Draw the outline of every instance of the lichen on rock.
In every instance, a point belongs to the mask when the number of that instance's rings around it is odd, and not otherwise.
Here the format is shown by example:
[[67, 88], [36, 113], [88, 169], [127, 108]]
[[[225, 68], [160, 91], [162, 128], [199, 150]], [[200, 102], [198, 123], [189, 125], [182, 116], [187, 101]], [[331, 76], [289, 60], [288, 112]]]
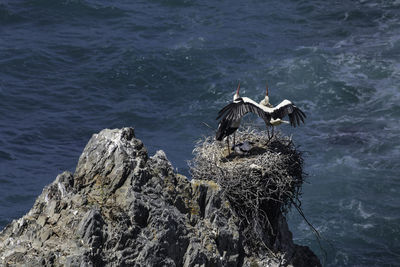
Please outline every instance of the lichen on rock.
[[263, 266], [267, 263], [273, 266], [277, 266], [284, 261], [286, 265], [305, 266], [319, 266], [319, 261], [308, 248], [294, 245], [284, 217], [280, 215], [276, 218], [280, 244], [275, 250], [275, 259], [268, 254], [252, 253], [252, 248], [246, 242], [239, 214], [232, 205], [232, 201], [227, 196], [224, 186], [215, 179], [194, 179], [190, 181], [184, 176], [176, 173], [163, 151], [158, 151], [153, 157], [148, 156], [146, 148], [140, 140], [136, 138], [132, 128], [113, 129], [105, 129], [91, 138], [81, 155], [74, 173], [65, 172], [56, 177], [54, 182], [44, 188], [31, 210], [23, 217], [10, 223], [0, 234], [0, 265], [11, 266], [212, 266]]

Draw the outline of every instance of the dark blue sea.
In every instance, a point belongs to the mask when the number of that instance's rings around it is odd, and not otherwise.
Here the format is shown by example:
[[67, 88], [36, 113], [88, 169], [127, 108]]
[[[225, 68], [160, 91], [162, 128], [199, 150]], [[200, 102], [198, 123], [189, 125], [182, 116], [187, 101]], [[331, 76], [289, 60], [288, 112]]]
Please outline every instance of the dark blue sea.
[[[306, 125], [297, 128], [279, 127], [285, 134], [292, 135], [295, 143], [304, 153], [307, 182], [303, 190], [302, 207], [306, 216], [323, 237], [321, 244], [327, 255], [326, 266], [399, 266], [400, 256], [400, 0], [346, 0], [194, 1], [190, 0], [114, 1], [96, 0], [0, 0], [0, 228], [27, 213], [45, 185], [53, 181], [57, 174], [65, 170], [73, 171], [80, 155], [91, 135], [105, 128], [135, 127], [136, 136], [144, 142], [152, 156], [159, 149], [164, 150], [176, 169], [190, 178], [187, 165], [196, 141], [203, 136], [214, 133], [202, 123], [217, 127], [215, 118], [219, 109], [231, 101], [237, 82], [241, 81], [241, 94], [257, 101], [262, 99], [268, 81], [271, 103], [276, 104], [287, 97], [308, 114]], [[295, 209], [289, 215], [289, 224], [296, 243], [309, 246], [323, 259], [324, 255], [314, 234]], [[263, 121], [255, 121], [262, 127]]]

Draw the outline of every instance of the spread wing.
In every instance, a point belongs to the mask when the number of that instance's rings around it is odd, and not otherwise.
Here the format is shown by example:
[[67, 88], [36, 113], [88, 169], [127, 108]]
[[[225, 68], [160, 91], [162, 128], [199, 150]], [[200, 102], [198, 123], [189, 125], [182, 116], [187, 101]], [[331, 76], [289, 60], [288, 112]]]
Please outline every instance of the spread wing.
[[216, 118], [217, 120], [221, 118], [224, 120], [233, 121], [239, 120], [245, 115], [250, 112], [255, 114], [262, 118], [265, 122], [270, 120], [270, 116], [266, 113], [264, 111], [256, 102], [252, 101], [248, 101], [248, 99], [246, 98], [238, 98], [233, 102], [229, 104], [223, 108], [218, 112], [218, 117]]
[[277, 118], [281, 119], [287, 115], [288, 115], [289, 119], [291, 125], [295, 127], [299, 125], [300, 125], [300, 121], [304, 123], [304, 120], [306, 117], [305, 113], [296, 106], [290, 101], [289, 100], [285, 100], [280, 103], [280, 104], [273, 108], [270, 114], [273, 119], [277, 119]]

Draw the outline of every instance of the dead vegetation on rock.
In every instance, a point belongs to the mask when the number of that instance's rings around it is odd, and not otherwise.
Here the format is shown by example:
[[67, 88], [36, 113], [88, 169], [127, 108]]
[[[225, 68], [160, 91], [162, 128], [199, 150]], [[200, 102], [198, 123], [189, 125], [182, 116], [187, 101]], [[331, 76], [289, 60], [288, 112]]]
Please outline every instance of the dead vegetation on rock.
[[212, 180], [220, 185], [226, 198], [228, 199], [240, 220], [240, 226], [246, 243], [253, 251], [264, 250], [271, 252], [277, 250], [279, 217], [287, 212], [293, 203], [300, 207], [299, 195], [304, 178], [302, 166], [303, 162], [300, 151], [296, 149], [289, 137], [277, 133], [270, 140], [265, 132], [254, 130], [249, 128], [236, 132], [236, 144], [248, 142], [253, 145], [246, 155], [227, 154], [226, 143], [215, 141], [213, 137], [206, 137], [198, 142], [194, 150], [194, 159], [189, 163], [193, 179]]

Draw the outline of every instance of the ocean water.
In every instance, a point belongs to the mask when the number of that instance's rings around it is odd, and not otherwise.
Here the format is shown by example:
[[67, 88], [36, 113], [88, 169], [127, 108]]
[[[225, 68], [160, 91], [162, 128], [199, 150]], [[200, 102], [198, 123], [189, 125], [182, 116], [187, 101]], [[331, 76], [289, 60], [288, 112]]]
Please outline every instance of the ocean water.
[[[396, 266], [400, 260], [400, 27], [400, 0], [363, 0], [325, 1], [319, 0], [219, 1], [163, 0], [140, 1], [70, 0], [1, 0], [0, 9], [0, 228], [29, 211], [43, 187], [53, 181], [57, 174], [65, 170], [74, 170], [80, 154], [91, 135], [104, 128], [135, 127], [136, 136], [144, 142], [151, 154], [160, 149], [164, 150], [178, 172], [189, 175], [186, 161], [191, 159], [195, 140], [214, 133], [202, 123], [216, 127], [215, 117], [219, 109], [231, 100], [237, 83], [241, 82], [241, 94], [259, 101], [263, 98], [266, 80], [270, 87], [270, 101], [275, 104], [287, 97], [308, 114], [306, 124], [294, 129], [287, 126], [279, 128], [285, 133], [293, 136], [294, 142], [304, 153], [308, 183], [303, 186], [302, 207], [308, 219], [322, 235], [321, 245], [327, 254], [326, 258], [310, 228], [294, 209], [289, 215], [289, 225], [296, 243], [309, 246], [323, 259], [326, 266]], [[255, 121], [262, 128], [262, 121]]]

